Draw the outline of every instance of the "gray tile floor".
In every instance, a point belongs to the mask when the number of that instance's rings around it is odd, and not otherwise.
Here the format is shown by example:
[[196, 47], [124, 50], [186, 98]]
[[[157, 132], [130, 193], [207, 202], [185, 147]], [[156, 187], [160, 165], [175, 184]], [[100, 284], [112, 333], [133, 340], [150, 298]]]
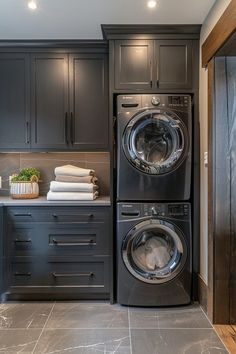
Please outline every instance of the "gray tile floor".
[[219, 354], [228, 353], [201, 309], [197, 304], [186, 307], [163, 309], [128, 308], [101, 302], [53, 302], [49, 303], [43, 302], [12, 303], [0, 304], [0, 353], [45, 353], [50, 354], [54, 353], [107, 354]]

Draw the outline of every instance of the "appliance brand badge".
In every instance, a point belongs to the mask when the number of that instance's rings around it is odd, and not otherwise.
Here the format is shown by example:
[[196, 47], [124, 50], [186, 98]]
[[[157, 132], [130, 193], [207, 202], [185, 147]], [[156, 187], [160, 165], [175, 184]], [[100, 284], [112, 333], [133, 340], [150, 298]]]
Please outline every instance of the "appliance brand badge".
[[125, 204], [123, 205], [122, 206], [122, 207], [127, 208], [132, 208], [132, 205], [129, 205]]
[[121, 97], [125, 100], [129, 99], [128, 100], [134, 99], [134, 97], [130, 96], [125, 96]]

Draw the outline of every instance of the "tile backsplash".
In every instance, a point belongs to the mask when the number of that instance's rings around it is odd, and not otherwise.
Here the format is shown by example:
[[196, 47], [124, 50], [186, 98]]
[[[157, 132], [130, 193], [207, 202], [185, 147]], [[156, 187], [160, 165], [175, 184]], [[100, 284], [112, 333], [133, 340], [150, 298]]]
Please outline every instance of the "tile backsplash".
[[41, 173], [41, 182], [39, 183], [40, 195], [46, 195], [49, 189], [50, 180], [51, 181], [55, 179], [54, 171], [55, 167], [63, 165], [69, 164], [85, 168], [90, 168], [95, 170], [95, 173], [98, 178], [98, 184], [100, 188], [100, 195], [109, 195], [110, 175], [110, 160], [109, 153], [105, 152], [70, 152], [57, 152], [53, 153], [0, 153], [0, 175], [2, 178], [2, 189], [0, 189], [0, 195], [5, 196], [9, 195], [9, 176], [14, 173], [18, 173], [21, 168], [28, 167], [36, 167]]

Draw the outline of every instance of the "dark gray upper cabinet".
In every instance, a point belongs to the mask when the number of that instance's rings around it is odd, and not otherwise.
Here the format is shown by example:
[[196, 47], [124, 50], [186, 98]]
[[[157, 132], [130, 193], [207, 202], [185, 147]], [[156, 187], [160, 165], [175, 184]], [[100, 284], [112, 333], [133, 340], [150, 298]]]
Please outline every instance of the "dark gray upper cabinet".
[[115, 43], [115, 89], [150, 89], [152, 86], [153, 76], [152, 78], [153, 58], [153, 41], [145, 40], [116, 40]]
[[77, 50], [61, 48], [55, 50], [49, 47], [45, 52], [40, 49], [30, 50], [25, 53], [20, 53], [15, 49], [10, 53], [0, 52], [0, 121], [1, 125], [0, 134], [0, 150], [4, 151], [21, 150], [49, 151], [82, 150], [107, 150], [109, 146], [108, 92], [108, 56], [103, 43], [93, 47], [84, 43]]
[[68, 54], [51, 54], [47, 53], [43, 54], [37, 54], [31, 55], [31, 138], [31, 148], [56, 149], [63, 149], [67, 148], [68, 140], [68, 65]]
[[164, 40], [116, 40], [114, 53], [115, 57], [114, 78], [114, 85], [116, 90], [154, 90], [156, 91], [166, 89], [187, 89], [192, 87], [192, 80], [191, 76], [192, 70], [192, 41], [179, 39], [173, 40], [166, 39]]
[[70, 146], [74, 149], [85, 150], [106, 149], [108, 145], [108, 69], [107, 56], [103, 54], [72, 54], [69, 56], [70, 88], [70, 127], [69, 131], [70, 139]]
[[29, 133], [30, 115], [29, 92], [29, 55], [18, 53], [10, 54], [12, 53], [0, 53], [0, 60], [0, 120], [1, 124], [0, 133], [0, 149], [24, 149], [29, 147], [30, 139]]
[[191, 88], [192, 84], [192, 40], [159, 40], [155, 41], [154, 50], [155, 61], [154, 76], [156, 80], [154, 84], [157, 88], [162, 89], [180, 89]]

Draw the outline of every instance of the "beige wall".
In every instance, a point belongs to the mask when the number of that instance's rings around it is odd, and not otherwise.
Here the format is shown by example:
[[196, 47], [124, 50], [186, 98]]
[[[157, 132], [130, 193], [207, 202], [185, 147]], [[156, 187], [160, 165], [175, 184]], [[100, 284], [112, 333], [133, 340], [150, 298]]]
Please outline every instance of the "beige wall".
[[[201, 200], [200, 211], [201, 209], [200, 218], [201, 218], [200, 225], [200, 274], [203, 280], [207, 283], [207, 275], [208, 243], [207, 214], [207, 196], [208, 192], [207, 187], [207, 169], [204, 165], [204, 152], [208, 150], [207, 143], [207, 70], [200, 68], [200, 135], [200, 151], [201, 185]], [[203, 43], [222, 14], [230, 2], [232, 0], [217, 0], [209, 13], [202, 26], [200, 41], [200, 48]], [[201, 56], [201, 49], [200, 54]], [[201, 58], [200, 61], [201, 64]]]

